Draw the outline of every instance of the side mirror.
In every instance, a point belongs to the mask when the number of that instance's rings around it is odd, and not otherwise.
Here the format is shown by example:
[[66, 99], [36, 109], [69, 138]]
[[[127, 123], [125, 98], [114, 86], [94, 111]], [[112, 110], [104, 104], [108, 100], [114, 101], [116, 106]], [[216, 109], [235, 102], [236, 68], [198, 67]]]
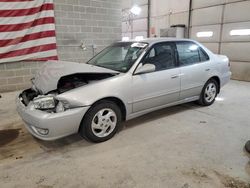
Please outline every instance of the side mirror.
[[135, 76], [136, 75], [147, 73], [155, 72], [156, 68], [155, 65], [151, 64], [144, 64], [143, 66], [138, 68], [135, 72]]

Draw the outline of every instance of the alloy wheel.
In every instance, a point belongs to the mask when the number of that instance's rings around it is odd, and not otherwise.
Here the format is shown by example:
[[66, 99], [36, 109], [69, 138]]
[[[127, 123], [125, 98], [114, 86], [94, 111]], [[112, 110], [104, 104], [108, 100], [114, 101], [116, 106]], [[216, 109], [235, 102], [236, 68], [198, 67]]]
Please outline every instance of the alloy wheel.
[[96, 113], [93, 119], [92, 120], [91, 126], [93, 134], [98, 137], [101, 138], [105, 137], [111, 134], [115, 128], [117, 124], [117, 116], [115, 112], [111, 109], [109, 108], [105, 108], [107, 109], [102, 109]]
[[205, 91], [205, 98], [206, 102], [210, 103], [211, 102], [215, 99], [217, 93], [217, 89], [215, 84], [213, 83], [209, 83], [206, 88]]

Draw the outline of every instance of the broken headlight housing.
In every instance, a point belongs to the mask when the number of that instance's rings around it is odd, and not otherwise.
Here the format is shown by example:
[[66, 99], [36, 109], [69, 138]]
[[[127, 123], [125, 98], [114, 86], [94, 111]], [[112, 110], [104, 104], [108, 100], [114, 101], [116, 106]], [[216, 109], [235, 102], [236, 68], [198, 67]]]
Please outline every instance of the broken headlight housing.
[[56, 110], [57, 113], [63, 112], [68, 109], [70, 108], [70, 106], [68, 102], [66, 101], [62, 101], [64, 100], [60, 101], [57, 103]]
[[63, 112], [70, 108], [68, 101], [62, 100], [59, 101], [56, 97], [55, 95], [51, 95], [41, 96], [41, 95], [35, 98], [34, 97], [33, 104], [33, 108], [39, 110], [46, 111], [52, 113], [58, 113]]
[[35, 109], [44, 110], [54, 109], [56, 106], [56, 99], [55, 101], [54, 96], [39, 96], [35, 98], [34, 97], [33, 104]]

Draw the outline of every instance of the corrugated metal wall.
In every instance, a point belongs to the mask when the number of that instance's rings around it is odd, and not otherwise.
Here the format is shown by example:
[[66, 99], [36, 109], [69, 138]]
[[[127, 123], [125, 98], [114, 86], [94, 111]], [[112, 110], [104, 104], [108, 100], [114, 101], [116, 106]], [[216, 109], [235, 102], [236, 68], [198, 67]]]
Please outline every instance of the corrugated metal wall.
[[[250, 0], [241, 1], [243, 0], [209, 0], [211, 1], [203, 0], [193, 0], [192, 4], [191, 23], [191, 38], [201, 42], [215, 53], [219, 53], [227, 55], [230, 59], [231, 63], [231, 67], [233, 74], [234, 79], [250, 81], [250, 35], [232, 35], [229, 33], [233, 30], [246, 29], [250, 29]], [[213, 35], [209, 37], [199, 37], [196, 35], [200, 32], [213, 32]]]

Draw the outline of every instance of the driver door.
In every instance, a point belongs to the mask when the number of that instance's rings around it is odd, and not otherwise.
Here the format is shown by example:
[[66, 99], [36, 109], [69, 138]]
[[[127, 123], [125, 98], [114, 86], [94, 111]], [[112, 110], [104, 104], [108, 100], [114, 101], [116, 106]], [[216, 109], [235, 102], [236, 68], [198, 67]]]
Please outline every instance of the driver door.
[[141, 74], [137, 75], [133, 75], [132, 83], [133, 97], [133, 113], [161, 106], [178, 101], [180, 96], [180, 70], [177, 66], [176, 61], [176, 55], [175, 44], [171, 42], [166, 42], [164, 43], [160, 43], [153, 46], [145, 56], [141, 63], [139, 67], [147, 63], [155, 65], [156, 69], [154, 72]]

